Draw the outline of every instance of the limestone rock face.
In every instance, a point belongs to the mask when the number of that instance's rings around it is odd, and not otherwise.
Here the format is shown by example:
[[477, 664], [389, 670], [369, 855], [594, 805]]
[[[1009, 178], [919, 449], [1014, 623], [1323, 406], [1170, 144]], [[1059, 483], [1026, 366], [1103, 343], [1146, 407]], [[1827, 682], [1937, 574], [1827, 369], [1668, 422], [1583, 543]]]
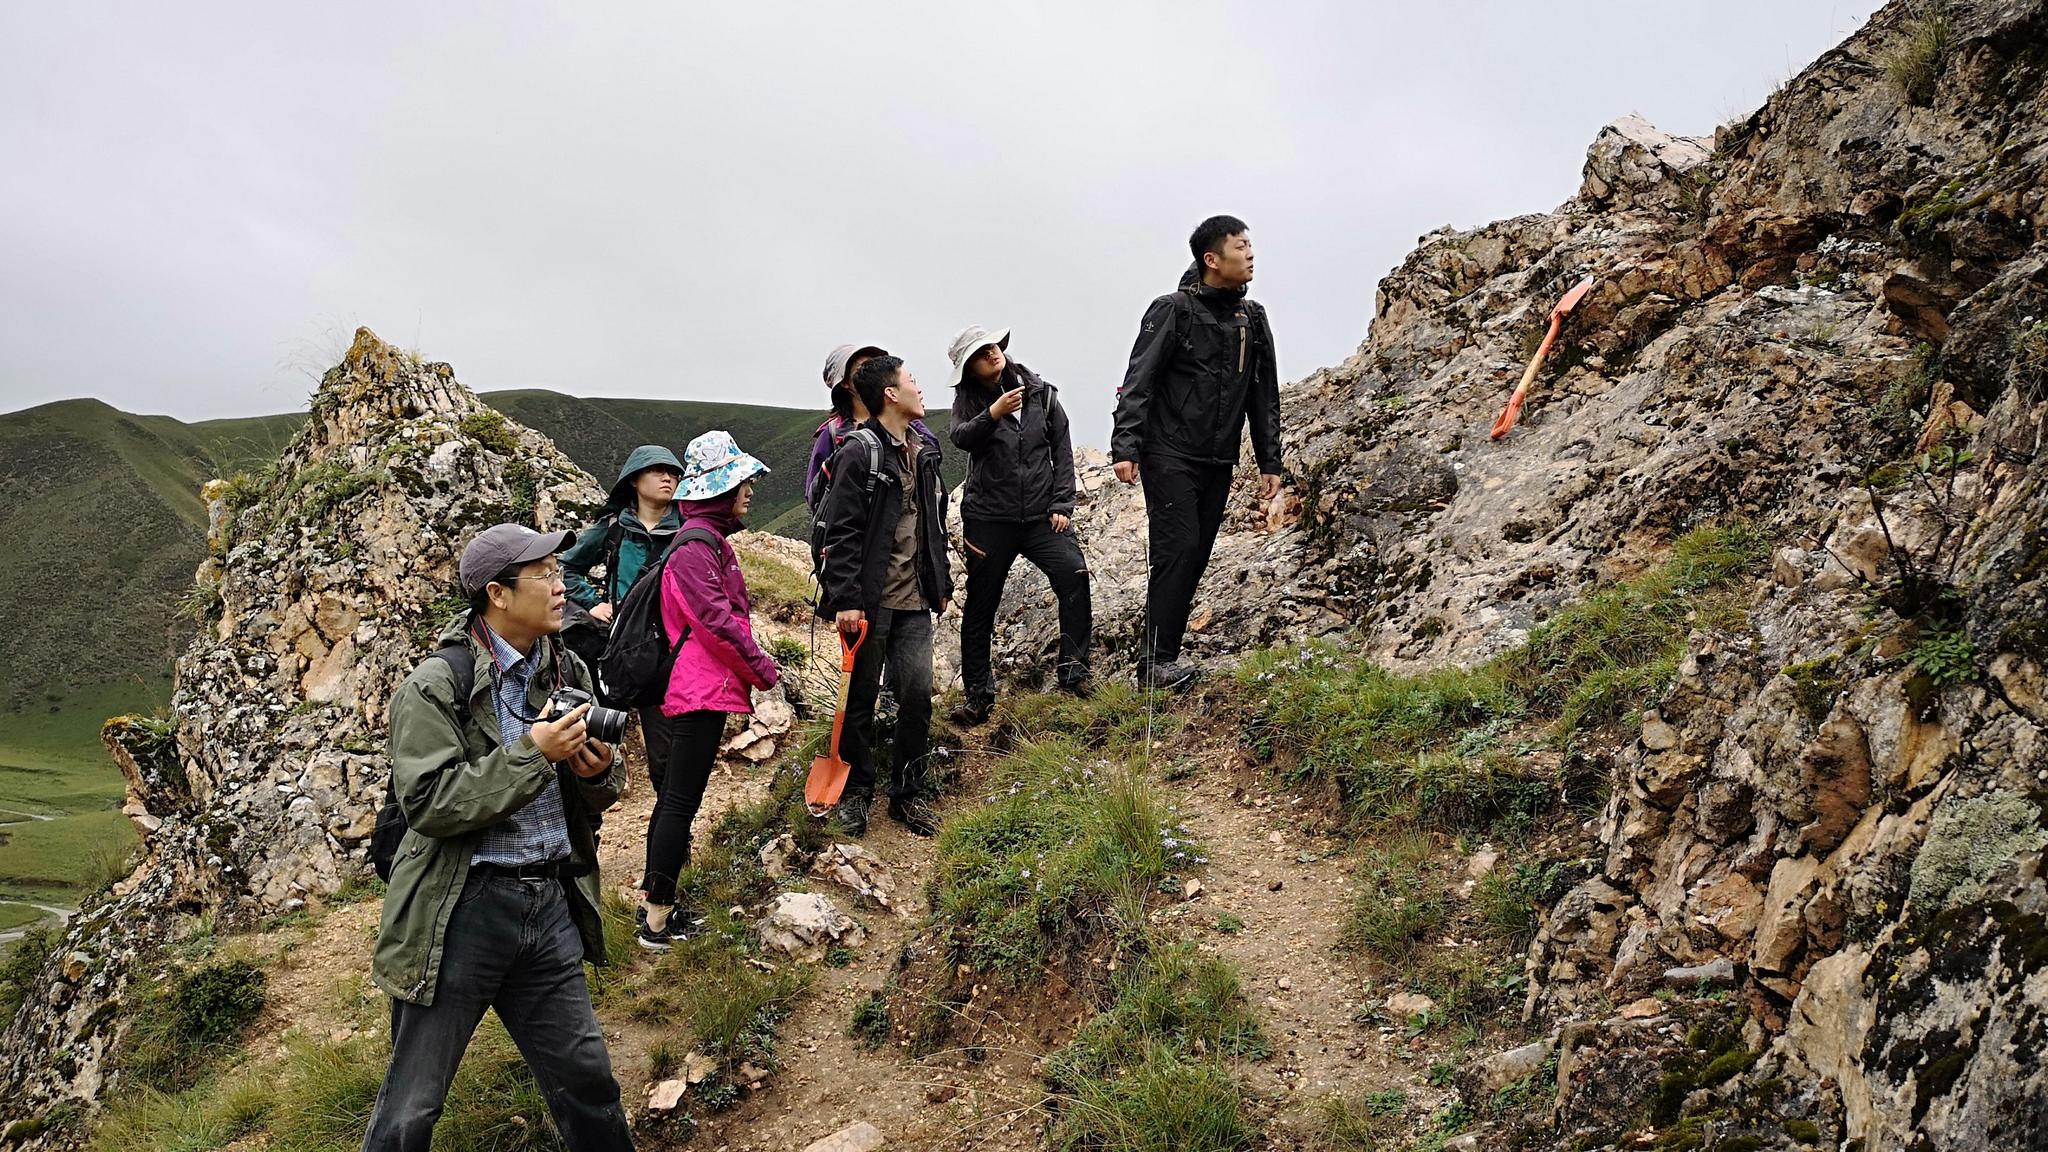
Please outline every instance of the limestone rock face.
[[489, 410], [442, 364], [426, 363], [362, 330], [312, 399], [312, 417], [275, 466], [256, 477], [208, 486], [214, 553], [197, 578], [218, 593], [219, 606], [177, 662], [172, 724], [116, 720], [105, 737], [129, 784], [126, 810], [141, 831], [147, 859], [119, 896], [80, 910], [61, 952], [87, 956], [76, 977], [30, 997], [0, 1041], [8, 1092], [0, 1110], [8, 1119], [41, 1114], [61, 1098], [93, 1099], [120, 1016], [100, 1009], [121, 996], [133, 958], [174, 937], [185, 914], [211, 913], [223, 926], [249, 922], [367, 875], [367, 842], [387, 785], [386, 712], [389, 696], [459, 609], [454, 573], [461, 546], [477, 528], [508, 519], [546, 528], [575, 528], [603, 499], [596, 485], [545, 438]]
[[[2048, 128], [2048, 2], [1954, 0], [1938, 7], [1896, 2], [1714, 139], [1674, 137], [1630, 116], [1603, 129], [1588, 152], [1580, 192], [1554, 211], [1428, 234], [1380, 286], [1368, 337], [1353, 358], [1282, 388], [1287, 491], [1274, 508], [1253, 507], [1249, 461], [1195, 606], [1189, 653], [1221, 662], [1250, 647], [1345, 635], [1364, 657], [1404, 670], [1478, 662], [1513, 647], [1559, 607], [1657, 560], [1673, 537], [1702, 521], [1740, 518], [1760, 528], [1776, 550], [1739, 626], [1696, 631], [1671, 686], [1646, 703], [1640, 740], [1615, 759], [1596, 870], [1548, 910], [1529, 955], [1530, 1015], [1567, 1023], [1669, 988], [1727, 987], [1753, 1067], [1702, 1098], [1705, 1112], [1771, 1085], [1780, 1118], [1866, 1152], [2027, 1147], [2048, 1142], [2048, 1075], [2035, 1057], [2048, 1030], [2043, 853], [2048, 833]], [[1657, 1067], [1684, 1055], [1685, 1030], [1659, 1018], [1593, 1020], [1559, 1058], [1558, 1147], [1636, 1125]], [[1099, 673], [1127, 670], [1144, 603], [1143, 498], [1083, 452], [1076, 529], [1094, 572]], [[997, 674], [1028, 683], [1048, 674], [1058, 630], [1047, 585], [1021, 564], [1008, 591]], [[1517, 427], [1498, 442], [1487, 435], [1562, 293], [1588, 274], [1595, 285], [1570, 317]], [[1703, 1120], [1705, 1144], [1790, 1135], [1749, 1129], [1732, 1107]], [[1917, 61], [1933, 80], [1908, 86], [1894, 76]]]

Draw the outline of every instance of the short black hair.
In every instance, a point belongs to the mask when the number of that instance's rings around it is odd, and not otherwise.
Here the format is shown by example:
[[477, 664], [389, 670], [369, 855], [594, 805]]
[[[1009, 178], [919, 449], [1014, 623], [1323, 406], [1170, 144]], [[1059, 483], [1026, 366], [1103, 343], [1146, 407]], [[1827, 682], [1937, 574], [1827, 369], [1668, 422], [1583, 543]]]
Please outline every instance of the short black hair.
[[471, 596], [469, 602], [472, 620], [481, 620], [490, 605], [488, 590], [489, 584], [494, 583], [510, 587], [519, 576], [522, 568], [532, 561], [506, 565]]
[[1228, 237], [1248, 232], [1248, 225], [1240, 219], [1229, 215], [1217, 215], [1202, 221], [1191, 234], [1189, 241], [1192, 256], [1199, 264], [1206, 253], [1221, 251], [1223, 243]]
[[888, 388], [895, 385], [904, 361], [898, 357], [885, 355], [869, 360], [861, 366], [854, 376], [853, 384], [871, 417], [879, 417], [885, 404], [884, 395]]

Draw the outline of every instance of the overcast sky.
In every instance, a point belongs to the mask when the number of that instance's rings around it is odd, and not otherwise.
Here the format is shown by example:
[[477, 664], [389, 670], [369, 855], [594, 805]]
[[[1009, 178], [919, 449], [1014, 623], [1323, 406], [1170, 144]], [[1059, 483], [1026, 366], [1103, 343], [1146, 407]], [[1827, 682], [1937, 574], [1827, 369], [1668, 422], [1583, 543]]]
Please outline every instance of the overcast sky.
[[1604, 122], [1635, 110], [1670, 132], [1709, 134], [1861, 25], [1875, 0], [1613, 0], [1272, 3], [845, 4], [79, 3], [0, 6], [0, 411], [78, 395], [190, 419], [302, 409], [312, 381], [359, 324], [453, 366], [471, 388], [545, 387], [585, 396], [638, 395], [823, 407], [820, 364], [836, 342], [877, 342], [906, 357], [935, 407], [949, 402], [945, 343], [965, 323], [1013, 326], [1013, 355], [1059, 385], [1082, 440], [1099, 445], [1138, 317], [1187, 264], [1186, 235], [1203, 216], [1226, 211], [1248, 220], [1286, 378], [1344, 359], [1364, 337], [1376, 283], [1428, 230], [1552, 208], [1576, 189], [1584, 149]]

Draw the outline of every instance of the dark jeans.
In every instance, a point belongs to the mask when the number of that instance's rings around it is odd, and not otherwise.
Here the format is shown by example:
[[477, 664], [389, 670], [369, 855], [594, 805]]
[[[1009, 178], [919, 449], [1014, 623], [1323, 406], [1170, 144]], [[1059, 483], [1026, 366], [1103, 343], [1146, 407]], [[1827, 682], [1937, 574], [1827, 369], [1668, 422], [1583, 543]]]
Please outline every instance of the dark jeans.
[[716, 711], [694, 711], [666, 720], [669, 727], [668, 760], [649, 820], [643, 883], [649, 904], [668, 905], [675, 904], [677, 875], [690, 858], [691, 828], [716, 761], [728, 713]]
[[646, 749], [649, 781], [658, 800], [661, 792], [663, 777], [670, 754], [671, 733], [674, 720], [664, 715], [658, 704], [643, 707], [637, 710], [643, 741]]
[[842, 756], [850, 765], [846, 794], [872, 796], [877, 782], [873, 743], [876, 698], [883, 664], [887, 664], [898, 704], [889, 790], [891, 797], [910, 797], [928, 792], [927, 775], [931, 713], [933, 614], [926, 610], [876, 610], [868, 614], [869, 631], [855, 659], [842, 735]]
[[1047, 575], [1057, 598], [1061, 633], [1057, 677], [1062, 684], [1075, 684], [1087, 679], [1092, 617], [1089, 579], [1084, 556], [1071, 532], [1055, 532], [1046, 518], [1027, 522], [971, 520], [963, 522], [967, 575], [961, 637], [961, 661], [968, 702], [991, 703], [997, 694], [990, 656], [992, 633], [1007, 577], [1015, 559], [1021, 555]]
[[593, 1012], [583, 969], [583, 943], [570, 915], [561, 880], [524, 881], [472, 872], [448, 923], [434, 1002], [430, 1007], [394, 1000], [392, 1016], [392, 1057], [362, 1145], [365, 1152], [428, 1152], [434, 1126], [469, 1040], [487, 1008], [495, 1010], [529, 1066], [567, 1147], [575, 1152], [633, 1148], [604, 1037]]
[[1140, 476], [1147, 504], [1150, 562], [1147, 596], [1148, 633], [1139, 658], [1141, 664], [1168, 664], [1178, 659], [1195, 592], [1207, 566], [1226, 509], [1233, 471], [1229, 466], [1197, 463], [1167, 457], [1147, 456], [1140, 461]]

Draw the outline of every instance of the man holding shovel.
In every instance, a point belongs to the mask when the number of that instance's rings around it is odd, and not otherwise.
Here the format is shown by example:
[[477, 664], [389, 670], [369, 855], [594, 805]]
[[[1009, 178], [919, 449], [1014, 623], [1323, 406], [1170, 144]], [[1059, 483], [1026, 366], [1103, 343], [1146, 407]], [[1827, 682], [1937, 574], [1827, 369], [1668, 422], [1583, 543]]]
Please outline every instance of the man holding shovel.
[[938, 824], [928, 777], [934, 613], [944, 613], [953, 597], [945, 527], [946, 504], [937, 446], [924, 442], [911, 428], [925, 413], [922, 390], [899, 358], [881, 355], [862, 365], [852, 381], [872, 417], [843, 439], [824, 469], [830, 478], [821, 506], [819, 615], [835, 624], [851, 643], [859, 636], [844, 713], [844, 759], [849, 768], [833, 817], [848, 835], [864, 835], [877, 775], [873, 745], [875, 701], [885, 661], [897, 683], [898, 708], [889, 781], [889, 815], [918, 836], [932, 836]]
[[1221, 525], [1246, 423], [1260, 474], [1258, 498], [1268, 503], [1279, 493], [1281, 460], [1278, 378], [1274, 342], [1263, 308], [1246, 294], [1253, 275], [1253, 254], [1246, 224], [1233, 216], [1216, 216], [1202, 222], [1189, 239], [1194, 261], [1175, 292], [1156, 298], [1146, 311], [1118, 397], [1111, 444], [1115, 475], [1124, 483], [1143, 482], [1147, 509], [1150, 563], [1145, 630], [1136, 673], [1141, 687], [1179, 689], [1194, 679], [1197, 670], [1177, 663], [1194, 596]]

